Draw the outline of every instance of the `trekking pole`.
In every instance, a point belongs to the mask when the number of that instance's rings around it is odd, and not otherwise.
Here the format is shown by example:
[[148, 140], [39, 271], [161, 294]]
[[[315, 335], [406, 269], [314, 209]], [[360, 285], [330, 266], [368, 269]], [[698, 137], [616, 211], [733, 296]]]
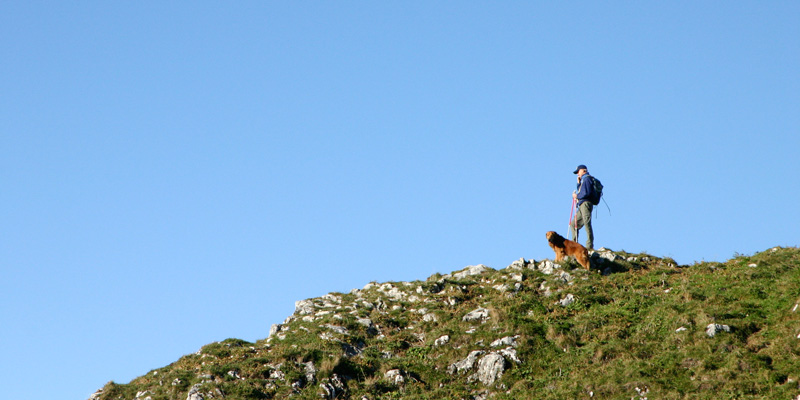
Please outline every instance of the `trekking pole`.
[[[573, 213], [575, 209], [576, 200], [577, 199], [573, 198], [570, 216], [570, 219], [568, 225], [568, 232], [567, 236], [569, 237], [570, 236], [569, 233], [570, 233], [572, 229], [573, 219]], [[577, 235], [577, 230], [576, 233]]]

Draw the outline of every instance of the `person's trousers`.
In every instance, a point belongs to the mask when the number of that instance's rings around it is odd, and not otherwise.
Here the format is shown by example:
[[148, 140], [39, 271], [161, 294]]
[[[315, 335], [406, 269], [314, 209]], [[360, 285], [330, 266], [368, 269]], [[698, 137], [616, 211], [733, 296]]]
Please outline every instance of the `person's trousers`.
[[584, 201], [579, 207], [574, 219], [570, 224], [570, 235], [572, 240], [577, 242], [577, 236], [578, 232], [581, 228], [585, 228], [587, 238], [585, 247], [591, 251], [593, 248], [593, 232], [591, 222], [591, 213], [593, 209], [593, 205], [589, 201]]

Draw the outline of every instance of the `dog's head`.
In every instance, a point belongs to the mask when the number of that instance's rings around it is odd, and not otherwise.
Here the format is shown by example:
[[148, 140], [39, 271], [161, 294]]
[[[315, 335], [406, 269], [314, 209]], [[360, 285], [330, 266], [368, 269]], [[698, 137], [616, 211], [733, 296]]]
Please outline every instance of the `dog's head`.
[[563, 245], [563, 243], [565, 239], [557, 233], [553, 231], [549, 231], [546, 233], [546, 237], [548, 241], [549, 242], [558, 245]]

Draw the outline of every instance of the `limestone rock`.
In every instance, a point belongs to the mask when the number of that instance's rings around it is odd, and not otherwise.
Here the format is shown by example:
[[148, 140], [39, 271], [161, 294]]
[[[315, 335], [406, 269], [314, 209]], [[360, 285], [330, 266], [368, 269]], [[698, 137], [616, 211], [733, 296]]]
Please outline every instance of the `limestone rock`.
[[494, 341], [489, 345], [492, 347], [508, 346], [515, 347], [517, 346], [517, 339], [521, 336], [518, 335], [514, 336], [508, 336]]
[[87, 400], [99, 400], [101, 395], [103, 394], [104, 390], [105, 389], [101, 388], [91, 395]]
[[565, 271], [561, 271], [558, 273], [554, 275], [558, 275], [557, 276], [556, 280], [562, 283], [567, 284], [571, 283], [574, 279], [571, 274]]
[[731, 328], [727, 325], [717, 324], [709, 324], [706, 329], [706, 335], [709, 337], [714, 337], [717, 333], [722, 332], [731, 332]]
[[393, 369], [386, 372], [384, 376], [389, 382], [395, 385], [401, 385], [405, 382], [404, 373], [399, 369]]
[[479, 356], [484, 354], [486, 352], [479, 350], [475, 350], [470, 353], [465, 359], [452, 364], [448, 368], [448, 373], [452, 374], [461, 372], [471, 370], [475, 364]]
[[379, 286], [378, 291], [382, 292], [392, 300], [395, 301], [399, 301], [405, 298], [407, 294], [398, 288], [391, 284], [387, 283]]
[[334, 399], [344, 394], [345, 392], [345, 386], [343, 381], [338, 375], [334, 373], [325, 383], [320, 384], [321, 391], [320, 396], [325, 399]]
[[330, 330], [339, 334], [345, 335], [349, 335], [349, 331], [345, 328], [343, 327], [330, 324], [325, 324], [320, 326], [323, 327], [330, 329]]
[[499, 351], [499, 352], [502, 356], [508, 360], [517, 364], [519, 364], [522, 362], [518, 357], [516, 349], [512, 347], [508, 347], [506, 348]]
[[312, 314], [316, 309], [315, 305], [311, 299], [307, 299], [305, 300], [295, 301], [295, 314], [300, 315], [305, 315]]
[[152, 400], [152, 397], [147, 395], [152, 394], [152, 392], [148, 390], [144, 390], [146, 391], [138, 391], [134, 400]]
[[201, 384], [196, 384], [192, 386], [192, 387], [189, 391], [187, 396], [187, 400], [204, 400], [204, 396], [203, 395], [200, 391]]
[[571, 305], [575, 300], [574, 296], [572, 294], [568, 294], [557, 303], [564, 307]]
[[550, 287], [544, 281], [540, 284], [539, 289], [541, 291], [542, 291], [543, 296], [548, 297], [549, 297], [553, 294]]
[[468, 322], [472, 322], [477, 321], [484, 322], [489, 319], [489, 310], [485, 308], [480, 307], [480, 308], [474, 310], [465, 315], [461, 320]]
[[505, 369], [506, 360], [501, 354], [492, 352], [486, 355], [479, 360], [476, 374], [471, 377], [478, 380], [482, 383], [487, 386], [491, 385], [501, 377]]
[[314, 383], [316, 379], [317, 370], [312, 361], [310, 361], [304, 364], [304, 368], [305, 378], [307, 383], [310, 384]]
[[507, 284], [499, 284], [492, 287], [492, 288], [502, 293], [509, 291], [511, 288], [511, 286]]
[[553, 273], [555, 269], [560, 269], [562, 265], [552, 262], [554, 261], [548, 260], [544, 260], [539, 264], [538, 269], [538, 270], [544, 274], [549, 275]]
[[470, 276], [478, 275], [486, 271], [493, 270], [485, 265], [479, 264], [481, 265], [469, 266], [462, 270], [458, 272], [451, 274], [445, 275], [445, 278], [451, 278], [456, 280], [460, 280]]
[[435, 340], [434, 345], [434, 346], [438, 347], [446, 344], [449, 343], [450, 339], [450, 336], [448, 335], [444, 335]]
[[515, 261], [507, 267], [506, 268], [506, 269], [513, 270], [519, 270], [524, 269], [527, 267], [528, 263], [524, 258], [520, 258], [520, 259]]
[[593, 252], [591, 259], [592, 258], [601, 262], [609, 261], [614, 262], [622, 259], [622, 257], [608, 250], [602, 248], [597, 251]]
[[270, 328], [270, 329], [268, 337], [271, 337], [278, 333], [281, 330], [282, 326], [281, 324], [272, 324]]
[[376, 326], [374, 324], [372, 320], [368, 318], [358, 318], [357, 317], [356, 322], [365, 327], [366, 329], [367, 334], [372, 335], [376, 335], [380, 333]]

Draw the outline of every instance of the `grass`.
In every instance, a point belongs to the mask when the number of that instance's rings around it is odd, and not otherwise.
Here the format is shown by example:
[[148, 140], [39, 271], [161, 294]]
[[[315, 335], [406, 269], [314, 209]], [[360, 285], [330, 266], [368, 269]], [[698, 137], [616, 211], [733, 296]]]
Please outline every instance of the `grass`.
[[[153, 400], [184, 399], [194, 386], [207, 398], [244, 399], [319, 399], [322, 385], [341, 377], [346, 390], [339, 398], [368, 399], [464, 399], [491, 395], [496, 399], [634, 398], [683, 399], [791, 399], [800, 394], [800, 310], [791, 310], [800, 300], [800, 249], [775, 248], [749, 256], [740, 254], [724, 263], [704, 262], [678, 267], [674, 260], [617, 251], [620, 260], [601, 265], [608, 275], [584, 271], [571, 262], [563, 265], [573, 278], [569, 283], [531, 268], [493, 270], [454, 281], [438, 274], [425, 281], [390, 283], [407, 294], [396, 302], [375, 287], [352, 293], [331, 293], [325, 301], [314, 299], [319, 311], [311, 322], [294, 317], [281, 332], [283, 339], [271, 338], [252, 343], [234, 338], [204, 346], [200, 351], [124, 384], [108, 383], [98, 398], [132, 400], [143, 392]], [[508, 336], [518, 336], [516, 348], [521, 364], [507, 363], [503, 376], [489, 387], [468, 378], [473, 372], [449, 374], [447, 368], [475, 350], [491, 351], [490, 342]], [[488, 308], [491, 317], [483, 323], [463, 321], [462, 316], [479, 307]], [[713, 323], [729, 325], [732, 331], [707, 337], [706, 326]], [[393, 368], [403, 371], [404, 383], [397, 385], [383, 377]], [[569, 292], [576, 300], [566, 307], [556, 303]], [[446, 334], [451, 338], [448, 344], [436, 347], [435, 341]], [[357, 321], [369, 317], [377, 332]], [[306, 365], [310, 362], [316, 369], [309, 379]], [[346, 328], [345, 333], [334, 332], [328, 325]], [[425, 313], [437, 316], [435, 320], [422, 320]], [[550, 286], [551, 297], [545, 296], [543, 286]], [[508, 291], [494, 288], [504, 284]]]

